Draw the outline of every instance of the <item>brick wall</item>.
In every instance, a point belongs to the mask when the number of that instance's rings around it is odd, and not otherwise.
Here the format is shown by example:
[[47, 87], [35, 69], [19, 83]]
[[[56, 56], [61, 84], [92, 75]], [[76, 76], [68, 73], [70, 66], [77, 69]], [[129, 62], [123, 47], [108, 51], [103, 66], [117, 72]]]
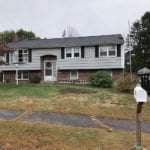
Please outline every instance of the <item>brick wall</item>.
[[113, 78], [115, 81], [123, 77], [124, 76], [124, 72], [123, 69], [114, 69], [113, 71], [112, 69]]
[[[78, 71], [79, 75], [79, 79], [77, 80], [85, 81], [89, 81], [91, 75], [97, 71], [99, 70], [80, 70]], [[70, 80], [70, 70], [62, 70], [60, 71], [59, 69], [57, 76], [57, 80], [60, 81], [66, 80]], [[116, 80], [122, 77], [123, 75], [123, 70], [121, 69], [116, 69], [112, 70], [113, 79]]]
[[15, 82], [16, 80], [15, 81], [16, 76], [16, 72], [14, 71], [5, 71], [4, 74], [4, 81], [7, 83], [11, 82]]
[[42, 71], [40, 70], [31, 70], [33, 71], [29, 71], [29, 75], [32, 77], [37, 76], [40, 78], [41, 78], [42, 81]]
[[[87, 81], [89, 80], [91, 75], [97, 71], [99, 70], [80, 70], [78, 71], [79, 75], [79, 79], [77, 80], [82, 81]], [[60, 69], [57, 73], [57, 80], [60, 81], [69, 81], [70, 79], [70, 70], [61, 70], [60, 72]], [[17, 81], [15, 79], [15, 71], [5, 71], [4, 74], [5, 78], [4, 76], [6, 82], [13, 82]], [[113, 79], [116, 80], [122, 77], [123, 75], [123, 70], [121, 69], [116, 69], [112, 70]], [[43, 81], [43, 71], [39, 70], [34, 70], [36, 71], [29, 71], [30, 76], [38, 76], [42, 78]], [[23, 81], [19, 80], [21, 81], [18, 82], [25, 82]], [[24, 81], [26, 82], [28, 82], [28, 81]]]
[[68, 70], [60, 70], [62, 71], [58, 71], [57, 74], [57, 80], [59, 81], [66, 80], [70, 80], [70, 71]]
[[[16, 72], [14, 71], [5, 71], [4, 74], [4, 79], [6, 83], [13, 82], [13, 83], [16, 82]], [[34, 77], [32, 76], [37, 76], [42, 77], [42, 72], [40, 70], [36, 70], [34, 71], [29, 71], [29, 76]], [[26, 82], [30, 82], [27, 80], [20, 80], [18, 81], [22, 83], [23, 81], [23, 83]]]

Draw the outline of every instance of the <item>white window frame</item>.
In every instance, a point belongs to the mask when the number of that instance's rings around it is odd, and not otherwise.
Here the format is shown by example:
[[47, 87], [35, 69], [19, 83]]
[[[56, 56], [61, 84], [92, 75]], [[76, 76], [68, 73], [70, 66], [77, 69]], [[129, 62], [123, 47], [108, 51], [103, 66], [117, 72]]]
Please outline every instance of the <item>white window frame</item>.
[[[21, 63], [28, 63], [29, 56], [29, 52], [28, 49], [19, 49], [19, 51], [22, 51], [22, 57], [23, 61], [21, 61], [23, 62], [19, 61], [19, 53], [18, 56], [18, 61]], [[26, 50], [26, 53], [25, 52]], [[26, 58], [25, 56], [26, 55]]]
[[[17, 75], [18, 79], [19, 80], [25, 80], [29, 80], [29, 71], [18, 71], [18, 77]], [[23, 76], [24, 72], [27, 72], [28, 73], [28, 79], [27, 78], [25, 79], [24, 78], [24, 74]], [[19, 78], [19, 73], [21, 73], [21, 78]]]
[[[99, 46], [99, 57], [116, 57], [117, 55], [117, 47], [114, 45], [110, 45], [112, 46]], [[101, 56], [100, 53], [100, 49], [103, 47], [107, 48], [106, 49], [106, 56]], [[115, 55], [111, 55], [113, 56], [109, 55], [109, 49], [110, 47], [114, 47], [115, 49]]]
[[[108, 50], [107, 46], [99, 46], [99, 53], [99, 57], [108, 57]], [[102, 56], [100, 53], [101, 53], [101, 48], [105, 48], [106, 56]]]
[[[68, 59], [73, 58], [72, 48], [67, 47], [69, 48], [65, 48], [65, 59]], [[71, 53], [70, 51], [71, 54], [71, 57], [67, 57], [67, 50], [70, 49]]]
[[[65, 59], [79, 58], [81, 58], [81, 47], [74, 47], [72, 48], [69, 47], [65, 48]], [[79, 57], [75, 57], [74, 55], [75, 53], [75, 49], [78, 48], [79, 50]], [[67, 57], [67, 49], [70, 49], [71, 51], [71, 57]]]
[[[78, 70], [71, 70], [70, 73], [70, 80], [78, 80], [79, 78], [79, 74]], [[72, 77], [72, 71], [76, 71], [77, 75], [76, 78]]]

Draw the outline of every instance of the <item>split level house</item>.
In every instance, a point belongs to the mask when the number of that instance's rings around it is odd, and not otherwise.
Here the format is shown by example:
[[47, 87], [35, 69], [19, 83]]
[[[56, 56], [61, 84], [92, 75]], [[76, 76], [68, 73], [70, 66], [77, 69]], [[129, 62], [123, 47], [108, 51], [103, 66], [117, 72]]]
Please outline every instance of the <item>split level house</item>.
[[123, 75], [124, 63], [124, 52], [123, 45], [124, 41], [122, 35], [118, 34], [113, 35], [92, 36], [82, 37], [58, 38], [48, 39], [44, 39], [15, 41], [7, 45], [11, 48], [15, 48], [13, 52], [5, 54], [3, 58], [6, 64], [0, 66], [1, 78], [1, 82], [15, 82], [17, 79], [20, 82], [28, 82], [30, 77], [39, 76], [43, 82], [59, 81], [57, 82], [88, 82], [91, 74], [99, 70], [107, 71], [113, 78], [115, 80]]

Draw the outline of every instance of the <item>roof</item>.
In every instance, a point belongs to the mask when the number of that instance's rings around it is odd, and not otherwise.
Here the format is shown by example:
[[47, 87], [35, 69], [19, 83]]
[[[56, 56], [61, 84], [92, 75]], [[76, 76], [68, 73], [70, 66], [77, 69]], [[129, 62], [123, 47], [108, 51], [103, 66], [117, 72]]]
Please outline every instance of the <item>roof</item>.
[[100, 45], [104, 45], [119, 44], [123, 44], [124, 42], [123, 38], [121, 34], [116, 34], [112, 35], [107, 35], [95, 36], [77, 37], [61, 38], [45, 39], [29, 40], [25, 40], [13, 42], [7, 45], [13, 48], [30, 48], [34, 49], [39, 48], [54, 48], [61, 47], [78, 46], [85, 46]]
[[150, 69], [149, 69], [146, 67], [145, 67], [140, 70], [138, 72], [139, 75], [146, 74], [150, 74]]

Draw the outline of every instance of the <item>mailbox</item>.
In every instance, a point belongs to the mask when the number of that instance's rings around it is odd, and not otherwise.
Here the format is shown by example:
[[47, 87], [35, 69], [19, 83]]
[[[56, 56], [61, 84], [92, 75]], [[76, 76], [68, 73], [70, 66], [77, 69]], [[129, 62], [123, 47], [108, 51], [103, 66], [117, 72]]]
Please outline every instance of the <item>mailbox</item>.
[[138, 102], [147, 102], [147, 94], [146, 90], [143, 89], [140, 84], [137, 84], [135, 88], [134, 89], [134, 97], [137, 103]]

